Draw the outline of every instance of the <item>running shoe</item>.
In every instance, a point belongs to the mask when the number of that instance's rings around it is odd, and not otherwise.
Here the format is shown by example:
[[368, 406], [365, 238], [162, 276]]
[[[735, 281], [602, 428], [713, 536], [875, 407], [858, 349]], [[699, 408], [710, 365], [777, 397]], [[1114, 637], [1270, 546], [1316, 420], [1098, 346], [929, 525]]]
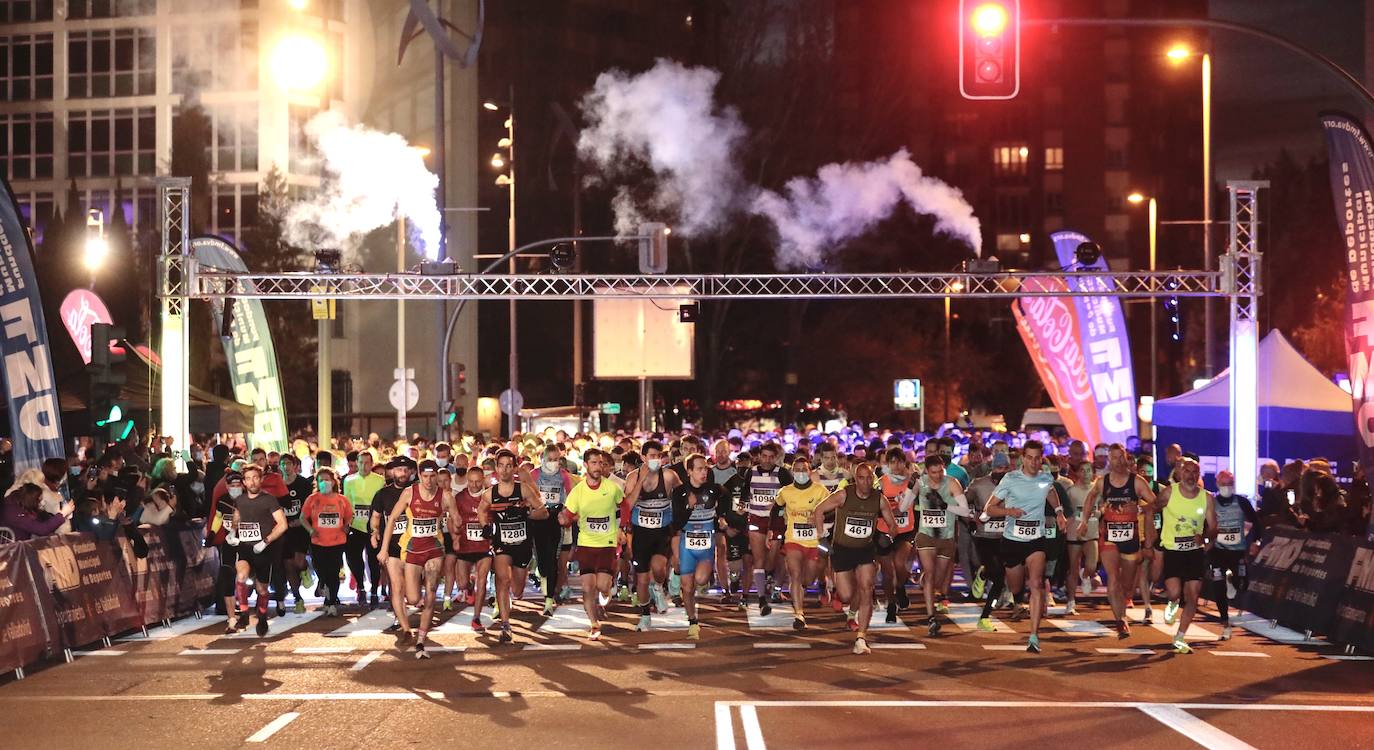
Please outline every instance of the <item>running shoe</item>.
[[513, 638], [508, 625], [504, 625], [501, 630], [498, 640], [499, 644], [509, 644], [513, 642]]
[[861, 638], [856, 638], [853, 649], [853, 654], [858, 655], [864, 655], [871, 654], [871, 649], [864, 638], [860, 637]]
[[616, 598], [623, 603], [629, 601], [631, 595], [627, 586], [623, 584], [617, 589]]
[[598, 605], [603, 608], [611, 601], [611, 597], [602, 593], [598, 592], [597, 597]]
[[414, 658], [418, 660], [421, 659], [429, 659], [430, 657], [426, 650], [423, 642], [417, 642], [414, 647]]
[[844, 611], [844, 605], [837, 595], [832, 595], [830, 603], [832, 609], [837, 612]]
[[555, 610], [556, 604], [552, 597], [545, 597], [545, 601], [542, 616], [549, 617], [553, 616]]
[[1010, 618], [1013, 621], [1019, 621], [1028, 617], [1029, 610], [1027, 606], [1019, 604], [1017, 604]]
[[309, 568], [301, 571], [300, 576], [301, 585], [306, 588], [309, 588], [313, 585], [314, 579]]
[[237, 615], [237, 618], [234, 626], [236, 630], [240, 631], [247, 628], [250, 620], [249, 614], [247, 610], [240, 610]]
[[269, 628], [268, 622], [265, 614], [258, 616], [256, 628], [256, 632], [259, 637], [264, 637], [268, 634]]
[[1076, 604], [1072, 599], [1065, 605], [1065, 616], [1071, 616], [1076, 615]]
[[939, 634], [941, 627], [939, 620], [935, 617], [930, 617], [928, 624], [928, 637], [934, 637]]
[[275, 607], [277, 616], [281, 617], [285, 616], [286, 612], [285, 604], [284, 600], [278, 600]]
[[1130, 625], [1124, 618], [1117, 623], [1118, 631], [1118, 639], [1123, 640], [1129, 638], [1131, 634]]
[[1227, 580], [1226, 587], [1229, 600], [1234, 601], [1237, 597], [1239, 593], [1234, 584], [1229, 580]]
[[766, 616], [770, 615], [772, 611], [772, 607], [766, 596], [760, 595], [758, 600], [760, 616]]
[[1232, 627], [1229, 623], [1222, 626], [1221, 640], [1223, 641], [1230, 640], [1232, 636]]
[[671, 597], [672, 605], [678, 607], [683, 607], [683, 598], [679, 595]]
[[655, 582], [650, 584], [650, 595], [657, 610], [661, 614], [667, 612], [669, 607], [668, 597], [663, 587]]
[[796, 631], [803, 631], [806, 627], [806, 623], [803, 617], [798, 616], [793, 619], [792, 628]]
[[375, 610], [379, 605], [379, 598], [377, 592], [373, 591], [370, 596], [370, 607]]
[[1079, 590], [1081, 595], [1085, 597], [1090, 596], [1093, 590], [1093, 586], [1091, 578], [1081, 576]]
[[948, 614], [950, 610], [949, 602], [948, 599], [942, 599], [934, 605], [938, 614]]
[[995, 627], [989, 618], [980, 618], [977, 622], [977, 629], [983, 632], [995, 632]]
[[235, 623], [233, 620], [229, 620], [226, 624], [225, 636], [232, 635], [240, 631], [235, 625]]
[[1153, 611], [1151, 608], [1147, 607], [1144, 612], [1142, 620], [1142, 624], [1149, 625], [1153, 624]]
[[442, 608], [443, 611], [452, 611], [452, 598], [450, 595], [446, 594], [443, 599], [443, 603]]
[[887, 606], [885, 622], [888, 624], [893, 624], [897, 623], [897, 602], [889, 602]]
[[846, 628], [852, 632], [858, 632], [859, 628], [856, 616], [852, 613], [847, 613]]
[[401, 626], [399, 622], [393, 619], [393, 623], [387, 627], [383, 629], [383, 633], [391, 634], [396, 633], [401, 630]]
[[306, 610], [306, 606], [303, 600], [299, 599], [296, 599], [294, 605], [293, 610], [295, 614], [305, 614]]
[[629, 603], [632, 608], [638, 608], [642, 605], [638, 597], [637, 591], [631, 593], [629, 597]]
[[696, 641], [700, 639], [700, 627], [699, 623], [693, 623], [688, 626], [686, 639]]
[[1166, 625], [1173, 625], [1177, 618], [1178, 612], [1180, 608], [1176, 600], [1171, 600], [1166, 605], [1164, 612], [1164, 621]]
[[1041, 651], [1038, 634], [1032, 634], [1029, 638], [1026, 650], [1029, 653], [1040, 653]]
[[563, 601], [566, 601], [571, 599], [573, 595], [573, 589], [569, 586], [565, 585], [560, 590], [558, 598]]
[[589, 640], [599, 640], [601, 637], [601, 629], [599, 625], [590, 628], [587, 636]]
[[636, 627], [636, 632], [648, 632], [651, 628], [651, 616], [647, 614], [641, 614]]
[[1172, 643], [1176, 654], [1189, 654], [1193, 652], [1193, 650], [1183, 638], [1176, 637]]
[[470, 626], [473, 632], [480, 635], [486, 633], [486, 630], [481, 621], [479, 616], [475, 616], [472, 620]]
[[982, 575], [981, 568], [975, 575], [970, 587], [973, 598], [981, 600], [985, 592], [986, 582]]
[[897, 586], [895, 593], [895, 600], [898, 609], [904, 610], [909, 607], [910, 601], [904, 584]]

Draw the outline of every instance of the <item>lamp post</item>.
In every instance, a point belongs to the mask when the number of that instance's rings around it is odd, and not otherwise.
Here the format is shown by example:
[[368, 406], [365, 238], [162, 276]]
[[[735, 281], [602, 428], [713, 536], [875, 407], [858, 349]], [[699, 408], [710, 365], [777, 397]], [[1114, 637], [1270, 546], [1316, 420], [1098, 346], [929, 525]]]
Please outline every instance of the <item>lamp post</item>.
[[[1135, 205], [1147, 201], [1148, 223], [1148, 245], [1149, 263], [1148, 270], [1153, 273], [1157, 270], [1157, 240], [1158, 224], [1157, 201], [1155, 197], [1145, 198], [1139, 191], [1129, 194], [1127, 200]], [[1150, 395], [1157, 400], [1159, 396], [1157, 380], [1157, 313], [1154, 306], [1154, 300], [1150, 300], [1149, 309], [1150, 365]]]
[[[511, 86], [506, 107], [507, 117], [505, 121], [506, 136], [498, 142], [498, 148], [505, 150], [504, 156], [500, 151], [493, 155], [491, 163], [494, 168], [507, 170], [496, 179], [496, 185], [507, 187], [509, 202], [508, 231], [508, 250], [513, 251], [517, 248], [516, 233], [516, 172], [514, 152], [515, 134], [514, 106], [514, 90]], [[518, 387], [519, 374], [518, 359], [518, 323], [516, 298], [509, 300], [509, 389], [513, 399]], [[513, 437], [517, 431], [519, 422], [518, 410], [512, 403], [507, 422], [508, 437]], [[508, 272], [513, 275], [517, 273], [517, 262], [513, 253], [509, 260]], [[502, 108], [496, 102], [484, 102], [483, 107], [490, 111], [498, 111]]]
[[86, 236], [83, 248], [83, 264], [90, 273], [90, 289], [94, 290], [96, 274], [103, 265], [108, 257], [110, 249], [104, 230], [104, 220], [103, 213], [98, 209], [89, 209], [86, 215]]
[[951, 294], [957, 294], [963, 290], [963, 283], [956, 281], [947, 288], [944, 303], [943, 368], [944, 372], [943, 405], [941, 419], [941, 424], [948, 417], [950, 402], [950, 386], [952, 377], [951, 364], [951, 335], [952, 301]]
[[[1196, 52], [1185, 44], [1180, 43], [1172, 46], [1165, 54], [1176, 65], [1194, 56], [1201, 57], [1202, 141], [1202, 178], [1203, 242], [1204, 270], [1213, 270], [1213, 261], [1210, 226], [1212, 222], [1211, 196], [1211, 58], [1208, 52]], [[1211, 298], [1204, 298], [1204, 361], [1205, 375], [1209, 378], [1216, 374], [1215, 363], [1214, 312]]]

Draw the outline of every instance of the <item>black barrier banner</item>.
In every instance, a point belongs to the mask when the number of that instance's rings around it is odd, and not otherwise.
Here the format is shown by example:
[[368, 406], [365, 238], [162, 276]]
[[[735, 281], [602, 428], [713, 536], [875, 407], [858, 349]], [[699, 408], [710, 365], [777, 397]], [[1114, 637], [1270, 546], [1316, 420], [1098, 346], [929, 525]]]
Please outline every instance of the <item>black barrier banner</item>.
[[8, 671], [19, 668], [61, 648], [56, 617], [50, 594], [41, 575], [37, 571], [36, 559], [32, 550], [24, 543], [0, 544], [0, 670]]
[[1337, 607], [1330, 637], [1335, 641], [1356, 646], [1368, 651], [1374, 651], [1374, 543], [1363, 541], [1355, 546], [1353, 557], [1345, 582], [1344, 592]]
[[87, 534], [70, 534], [25, 541], [34, 550], [52, 595], [56, 617], [64, 646], [83, 645], [142, 625], [136, 604], [126, 562], [116, 558], [118, 545], [99, 543]]
[[1242, 605], [1244, 609], [1295, 630], [1325, 635], [1331, 632], [1346, 584], [1346, 578], [1355, 550], [1355, 538], [1336, 534], [1314, 534], [1293, 529], [1275, 529], [1266, 533], [1260, 552], [1251, 563], [1248, 586]]
[[141, 559], [133, 556], [129, 542], [121, 537], [121, 545], [125, 550], [135, 603], [143, 623], [147, 624], [196, 612], [203, 601], [213, 596], [215, 576], [218, 572], [218, 550], [204, 548], [201, 543], [201, 526], [178, 529], [163, 527], [145, 529], [143, 533], [148, 546], [148, 555]]

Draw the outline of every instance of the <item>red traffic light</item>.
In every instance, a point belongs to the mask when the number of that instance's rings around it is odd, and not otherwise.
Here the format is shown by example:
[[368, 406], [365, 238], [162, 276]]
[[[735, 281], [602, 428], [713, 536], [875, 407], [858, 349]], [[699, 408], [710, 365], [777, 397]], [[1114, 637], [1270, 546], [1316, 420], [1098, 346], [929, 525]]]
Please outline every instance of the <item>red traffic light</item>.
[[960, 92], [967, 99], [1013, 99], [1019, 91], [1019, 39], [1020, 7], [1019, 0], [960, 0]]

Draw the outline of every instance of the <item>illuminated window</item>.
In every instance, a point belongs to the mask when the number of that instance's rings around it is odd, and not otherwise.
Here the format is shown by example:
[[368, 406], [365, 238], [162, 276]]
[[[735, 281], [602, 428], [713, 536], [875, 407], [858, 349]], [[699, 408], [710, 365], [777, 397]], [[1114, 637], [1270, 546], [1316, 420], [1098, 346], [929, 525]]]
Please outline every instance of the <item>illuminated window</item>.
[[999, 175], [1022, 175], [1026, 174], [1029, 155], [1029, 148], [1024, 144], [1007, 144], [995, 146], [993, 152], [994, 171]]
[[1063, 147], [1045, 147], [1045, 171], [1059, 171], [1063, 170]]

